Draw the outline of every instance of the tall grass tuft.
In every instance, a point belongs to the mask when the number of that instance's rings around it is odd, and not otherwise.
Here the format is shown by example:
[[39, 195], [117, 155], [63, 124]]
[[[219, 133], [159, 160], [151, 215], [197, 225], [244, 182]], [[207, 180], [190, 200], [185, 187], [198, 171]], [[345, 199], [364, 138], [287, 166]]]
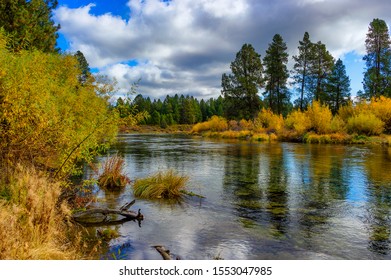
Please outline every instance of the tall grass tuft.
[[179, 198], [183, 195], [182, 191], [184, 190], [189, 179], [187, 176], [182, 176], [177, 174], [174, 170], [170, 169], [166, 171], [160, 171], [147, 178], [136, 179], [133, 185], [134, 193], [136, 197], [147, 199], [157, 199], [161, 198], [166, 199]]
[[123, 171], [124, 165], [124, 158], [118, 155], [113, 156], [109, 157], [104, 161], [103, 165], [103, 169], [101, 173], [98, 178], [98, 186], [111, 190], [119, 189], [125, 186], [130, 183], [130, 179], [125, 175]]

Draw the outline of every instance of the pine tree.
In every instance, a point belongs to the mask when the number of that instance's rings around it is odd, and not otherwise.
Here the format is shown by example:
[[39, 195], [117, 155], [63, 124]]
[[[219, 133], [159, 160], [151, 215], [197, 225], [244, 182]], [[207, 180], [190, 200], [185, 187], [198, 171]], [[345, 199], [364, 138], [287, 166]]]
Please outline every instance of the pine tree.
[[312, 45], [312, 51], [313, 55], [309, 67], [309, 73], [310, 71], [309, 80], [309, 85], [310, 93], [312, 94], [313, 100], [323, 102], [327, 99], [326, 86], [328, 77], [331, 72], [334, 65], [334, 60], [333, 56], [329, 53], [324, 44], [319, 41], [318, 43]]
[[8, 47], [16, 52], [25, 49], [37, 49], [46, 52], [53, 52], [58, 51], [56, 48], [56, 40], [58, 36], [56, 32], [60, 29], [60, 25], [56, 25], [52, 19], [52, 12], [58, 5], [58, 0], [2, 0], [0, 3], [0, 26], [8, 33], [10, 40]]
[[346, 73], [346, 69], [341, 59], [338, 59], [334, 66], [333, 65], [332, 71], [328, 78], [327, 85], [327, 98], [326, 102], [331, 110], [333, 114], [336, 114], [341, 106], [346, 105], [350, 99], [350, 94], [351, 90], [350, 85], [350, 80]]
[[384, 20], [378, 19], [374, 19], [370, 24], [365, 43], [367, 53], [363, 59], [366, 63], [366, 71], [364, 74], [364, 82], [363, 80], [364, 92], [363, 97], [367, 98], [376, 97], [383, 95], [391, 98], [391, 46], [390, 48], [391, 42], [387, 25]]
[[254, 49], [251, 44], [244, 44], [241, 49], [236, 55], [235, 59], [230, 66], [232, 74], [222, 74], [222, 93], [225, 99], [224, 109], [225, 114], [228, 118], [241, 119], [243, 118], [248, 119], [253, 118], [259, 109], [260, 103], [260, 99], [258, 95], [258, 89], [262, 84], [262, 73], [263, 69], [260, 56]]
[[82, 84], [84, 84], [91, 75], [89, 65], [84, 55], [81, 51], [77, 51], [74, 55], [76, 58], [79, 64], [79, 68], [81, 73], [79, 77], [79, 82]]
[[286, 84], [289, 77], [289, 73], [287, 67], [288, 59], [287, 46], [280, 34], [276, 34], [273, 38], [273, 40], [266, 52], [264, 60], [265, 71], [266, 91], [264, 94], [269, 108], [275, 113], [280, 114], [284, 113], [284, 109], [289, 102], [289, 93]]
[[302, 112], [309, 102], [310, 97], [306, 96], [306, 90], [308, 94], [307, 86], [308, 80], [310, 74], [308, 68], [313, 55], [312, 51], [313, 49], [313, 44], [310, 40], [308, 32], [305, 32], [302, 41], [299, 41], [299, 47], [298, 45], [299, 54], [293, 57], [295, 63], [293, 69], [293, 78], [294, 82], [298, 87], [299, 94], [298, 105], [299, 108]]

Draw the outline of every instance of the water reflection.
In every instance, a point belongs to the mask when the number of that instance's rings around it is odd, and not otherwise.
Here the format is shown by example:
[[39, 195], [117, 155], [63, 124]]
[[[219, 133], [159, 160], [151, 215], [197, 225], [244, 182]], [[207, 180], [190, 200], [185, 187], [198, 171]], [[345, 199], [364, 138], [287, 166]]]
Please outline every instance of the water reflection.
[[367, 189], [369, 198], [367, 206], [368, 216], [367, 222], [368, 222], [369, 239], [368, 246], [369, 250], [381, 254], [386, 255], [390, 253], [391, 220], [390, 218], [391, 212], [391, 157], [390, 148], [378, 148], [376, 152], [372, 152], [366, 157], [365, 164], [368, 176], [368, 185]]
[[[125, 156], [128, 173], [132, 179], [148, 175], [160, 169], [173, 168], [191, 177], [189, 189], [205, 196], [204, 200], [186, 199], [179, 205], [172, 205], [161, 202], [139, 200], [136, 205], [142, 209], [145, 219], [141, 229], [130, 224], [124, 224], [119, 228], [122, 238], [112, 242], [113, 251], [124, 244], [131, 244], [125, 258], [160, 259], [155, 251], [148, 248], [155, 243], [165, 245], [185, 259], [209, 259], [218, 256], [227, 259], [305, 259], [309, 258], [384, 259], [391, 259], [391, 171], [391, 149], [382, 147], [293, 144], [289, 143], [254, 143], [243, 141], [219, 141], [199, 139], [181, 136], [123, 135], [115, 149]], [[129, 187], [120, 193], [100, 193], [104, 203], [110, 207], [119, 206], [133, 198]]]

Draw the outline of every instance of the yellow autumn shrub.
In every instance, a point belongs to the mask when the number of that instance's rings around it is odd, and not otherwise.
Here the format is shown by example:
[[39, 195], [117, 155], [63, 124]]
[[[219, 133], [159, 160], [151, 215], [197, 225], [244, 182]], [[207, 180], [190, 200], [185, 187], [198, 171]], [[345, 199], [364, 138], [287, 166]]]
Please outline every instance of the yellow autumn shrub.
[[304, 112], [299, 111], [301, 110], [295, 110], [297, 111], [292, 111], [287, 117], [285, 121], [285, 124], [288, 129], [294, 130], [300, 135], [301, 135], [308, 131], [312, 126], [311, 121], [307, 114]]
[[362, 112], [355, 116], [352, 116], [348, 121], [347, 126], [348, 132], [351, 133], [364, 134], [369, 136], [374, 135], [378, 135], [382, 133], [384, 129], [384, 123], [377, 117], [372, 113], [370, 112]]
[[318, 101], [313, 101], [312, 105], [308, 107], [306, 113], [310, 120], [312, 127], [313, 130], [319, 134], [325, 134], [330, 132], [331, 130], [332, 113], [330, 109], [326, 106], [325, 105], [321, 105]]
[[56, 170], [61, 169], [59, 174], [68, 174], [75, 171], [75, 162], [85, 159], [90, 159], [93, 151], [97, 151], [104, 145], [114, 139], [117, 131], [116, 116], [109, 111], [107, 98], [103, 96], [98, 96], [96, 92], [98, 86], [93, 79], [81, 85], [78, 79], [80, 74], [76, 58], [70, 55], [48, 54], [35, 51], [23, 51], [17, 54], [10, 53], [0, 43], [0, 128], [0, 156], [5, 164], [17, 161], [26, 162]]
[[370, 111], [384, 123], [384, 129], [387, 133], [391, 133], [391, 98], [387, 98], [383, 96], [380, 97], [376, 99], [375, 98], [371, 99], [371, 102], [369, 106]]
[[192, 133], [198, 133], [206, 131], [210, 131], [215, 132], [224, 131], [228, 129], [228, 123], [226, 119], [222, 117], [216, 116], [212, 116], [211, 119], [205, 122], [198, 123], [194, 125], [192, 129]]
[[257, 131], [261, 131], [263, 129], [278, 131], [279, 131], [283, 128], [284, 124], [284, 120], [282, 116], [283, 115], [277, 115], [273, 113], [270, 109], [267, 109], [263, 108], [258, 114], [256, 118], [254, 120], [254, 126]]

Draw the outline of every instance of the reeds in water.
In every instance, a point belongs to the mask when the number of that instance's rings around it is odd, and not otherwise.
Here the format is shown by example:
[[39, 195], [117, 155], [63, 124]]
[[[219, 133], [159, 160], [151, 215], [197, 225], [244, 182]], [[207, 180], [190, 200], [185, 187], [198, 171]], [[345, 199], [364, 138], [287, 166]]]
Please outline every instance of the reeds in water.
[[174, 170], [171, 169], [166, 171], [160, 171], [147, 178], [136, 179], [133, 185], [134, 190], [134, 194], [136, 197], [150, 199], [156, 199], [160, 198], [167, 199], [178, 198], [182, 196], [184, 188], [185, 188], [189, 178], [186, 176], [182, 176], [176, 173]]
[[119, 189], [125, 186], [130, 183], [130, 178], [125, 175], [123, 170], [124, 166], [124, 158], [118, 155], [113, 156], [109, 157], [104, 161], [103, 165], [103, 169], [101, 173], [98, 178], [98, 186], [111, 190]]

